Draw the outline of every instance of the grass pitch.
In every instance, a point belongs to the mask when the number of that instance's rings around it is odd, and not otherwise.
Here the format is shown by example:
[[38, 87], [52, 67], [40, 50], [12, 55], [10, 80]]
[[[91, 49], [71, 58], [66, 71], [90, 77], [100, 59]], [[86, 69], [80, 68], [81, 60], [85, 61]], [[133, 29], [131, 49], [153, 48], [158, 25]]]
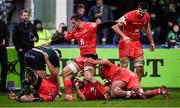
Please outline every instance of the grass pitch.
[[138, 99], [135, 100], [121, 99], [107, 101], [103, 100], [87, 101], [78, 101], [78, 100], [70, 102], [65, 101], [64, 98], [65, 95], [63, 93], [63, 96], [52, 102], [18, 102], [14, 100], [9, 100], [8, 101], [7, 94], [3, 93], [4, 94], [0, 93], [0, 107], [77, 107], [75, 108], [80, 107], [180, 107], [180, 89], [169, 89], [170, 98], [168, 99], [167, 100], [162, 98], [162, 96], [159, 96], [149, 99], [142, 100]]

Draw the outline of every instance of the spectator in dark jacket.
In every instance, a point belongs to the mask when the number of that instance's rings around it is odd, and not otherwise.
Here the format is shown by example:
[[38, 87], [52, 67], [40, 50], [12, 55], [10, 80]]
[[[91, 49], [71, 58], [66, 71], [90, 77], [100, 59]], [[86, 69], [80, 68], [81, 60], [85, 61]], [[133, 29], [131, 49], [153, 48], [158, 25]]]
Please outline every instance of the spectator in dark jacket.
[[25, 74], [24, 76], [25, 71], [24, 73], [25, 67], [24, 56], [26, 52], [30, 49], [34, 47], [34, 42], [37, 42], [38, 40], [38, 36], [36, 31], [33, 25], [29, 20], [29, 15], [28, 11], [24, 10], [22, 10], [20, 14], [20, 20], [21, 20], [15, 27], [13, 33], [13, 42], [17, 51], [17, 53], [20, 63], [20, 79], [21, 81], [25, 79]]
[[6, 26], [4, 21], [0, 19], [0, 57], [1, 71], [1, 81], [0, 90], [3, 92], [7, 91], [6, 90], [6, 80], [8, 68], [8, 61], [7, 57], [6, 42], [5, 43], [6, 36], [5, 38], [6, 34]]
[[[114, 19], [114, 15], [113, 15], [112, 11], [109, 6], [105, 5], [104, 6], [103, 0], [96, 0], [96, 5], [94, 5], [94, 6], [90, 8], [88, 15], [89, 20], [92, 22], [99, 22], [103, 23]], [[98, 32], [97, 37], [97, 41], [98, 45], [100, 42], [100, 44], [102, 43], [106, 44], [104, 43], [112, 43], [112, 37], [108, 35], [110, 35], [109, 28], [106, 28], [102, 29], [102, 30]]]

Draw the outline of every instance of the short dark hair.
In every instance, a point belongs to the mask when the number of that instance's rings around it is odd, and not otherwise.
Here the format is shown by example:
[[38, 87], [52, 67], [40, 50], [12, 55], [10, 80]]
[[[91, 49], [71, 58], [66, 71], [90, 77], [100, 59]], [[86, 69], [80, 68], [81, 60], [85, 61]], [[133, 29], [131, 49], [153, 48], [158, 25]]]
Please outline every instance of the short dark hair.
[[74, 19], [76, 21], [80, 20], [83, 21], [83, 17], [80, 15], [76, 14], [72, 16], [71, 19], [71, 20]]
[[85, 8], [85, 5], [83, 4], [78, 4], [77, 6], [77, 10], [83, 8]]
[[35, 19], [34, 22], [35, 27], [37, 24], [42, 24], [42, 21], [38, 19]]
[[29, 11], [27, 10], [21, 10], [20, 13], [21, 16], [23, 13], [28, 13], [29, 15]]
[[140, 2], [138, 6], [138, 10], [139, 8], [143, 10], [148, 10], [149, 6], [146, 2]]

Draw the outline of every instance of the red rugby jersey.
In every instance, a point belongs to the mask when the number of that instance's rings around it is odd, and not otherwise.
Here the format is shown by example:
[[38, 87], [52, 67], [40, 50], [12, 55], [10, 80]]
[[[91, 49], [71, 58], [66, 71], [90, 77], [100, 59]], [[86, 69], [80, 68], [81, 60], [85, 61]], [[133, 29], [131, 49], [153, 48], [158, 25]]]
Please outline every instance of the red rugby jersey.
[[137, 10], [132, 10], [134, 11], [131, 11], [127, 13], [119, 19], [119, 22], [123, 21], [122, 20], [126, 22], [127, 25], [124, 26], [123, 31], [124, 34], [129, 37], [133, 40], [139, 40], [140, 36], [140, 33], [143, 27], [149, 22], [150, 22], [150, 15], [146, 12], [143, 18], [139, 19], [137, 12]]
[[68, 40], [75, 39], [77, 42], [80, 48], [80, 55], [91, 54], [96, 54], [96, 36], [97, 24], [95, 23], [89, 22], [85, 23], [85, 21], [83, 25], [79, 30], [73, 29], [72, 30], [72, 31], [65, 35], [65, 39]]

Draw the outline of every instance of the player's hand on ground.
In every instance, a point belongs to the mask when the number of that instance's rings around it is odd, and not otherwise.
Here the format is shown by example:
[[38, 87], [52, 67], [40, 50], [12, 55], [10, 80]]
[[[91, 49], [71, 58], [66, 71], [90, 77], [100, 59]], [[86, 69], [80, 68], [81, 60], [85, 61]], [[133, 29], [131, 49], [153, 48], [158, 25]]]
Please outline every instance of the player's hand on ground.
[[16, 98], [16, 94], [11, 91], [8, 93], [8, 99], [15, 100]]
[[81, 101], [82, 100], [86, 100], [86, 98], [83, 94], [79, 93], [79, 95], [78, 95]]
[[104, 94], [105, 101], [106, 100], [110, 100], [111, 98], [109, 94], [108, 93]]

